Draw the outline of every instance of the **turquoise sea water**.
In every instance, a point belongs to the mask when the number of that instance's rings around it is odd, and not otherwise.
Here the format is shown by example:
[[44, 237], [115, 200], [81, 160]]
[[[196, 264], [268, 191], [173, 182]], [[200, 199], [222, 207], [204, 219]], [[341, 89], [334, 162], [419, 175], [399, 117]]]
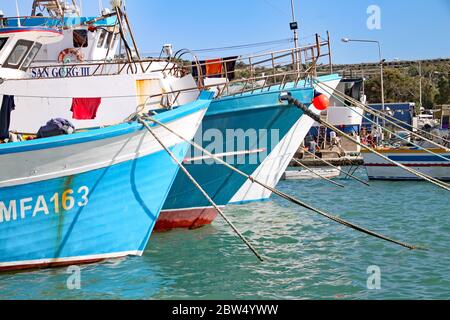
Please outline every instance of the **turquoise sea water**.
[[[211, 226], [192, 231], [184, 230], [153, 234], [144, 257], [134, 257], [81, 267], [81, 290], [67, 289], [68, 272], [67, 268], [0, 274], [0, 299], [414, 299], [450, 299], [450, 195], [445, 191], [423, 182], [372, 182], [368, 188], [355, 181], [340, 180], [347, 188], [342, 189], [318, 180], [281, 182], [278, 188], [309, 203], [373, 230], [410, 243], [426, 247], [428, 251], [412, 251], [360, 234], [284, 201], [274, 198], [269, 202], [227, 207], [226, 213], [267, 259], [262, 264], [253, 256], [220, 218]], [[381, 270], [381, 289], [369, 290], [367, 286], [367, 268], [375, 265]]]

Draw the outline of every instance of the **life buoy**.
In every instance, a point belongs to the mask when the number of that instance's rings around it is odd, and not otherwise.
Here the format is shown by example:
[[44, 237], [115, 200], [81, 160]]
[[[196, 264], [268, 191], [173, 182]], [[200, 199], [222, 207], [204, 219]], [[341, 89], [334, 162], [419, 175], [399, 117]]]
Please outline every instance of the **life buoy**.
[[61, 51], [58, 57], [58, 61], [62, 63], [62, 62], [66, 62], [65, 61], [66, 56], [70, 55], [74, 56], [77, 60], [79, 62], [83, 62], [84, 60], [84, 55], [81, 51], [74, 48], [68, 48], [62, 51]]

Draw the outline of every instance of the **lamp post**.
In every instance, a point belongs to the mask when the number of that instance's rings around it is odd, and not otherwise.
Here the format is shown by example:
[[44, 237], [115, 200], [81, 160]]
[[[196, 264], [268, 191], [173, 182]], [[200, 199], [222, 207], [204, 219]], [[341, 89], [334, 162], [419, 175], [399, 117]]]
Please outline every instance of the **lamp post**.
[[[378, 46], [379, 60], [380, 64], [381, 80], [381, 84], [380, 82], [381, 88], [381, 93], [382, 113], [386, 112], [385, 111], [385, 104], [384, 83], [384, 61], [385, 61], [382, 57], [382, 53], [381, 46], [380, 42], [376, 40], [356, 39], [342, 38], [342, 42], [346, 43], [353, 42], [372, 43], [376, 43]], [[377, 119], [377, 124], [378, 122], [378, 117]]]

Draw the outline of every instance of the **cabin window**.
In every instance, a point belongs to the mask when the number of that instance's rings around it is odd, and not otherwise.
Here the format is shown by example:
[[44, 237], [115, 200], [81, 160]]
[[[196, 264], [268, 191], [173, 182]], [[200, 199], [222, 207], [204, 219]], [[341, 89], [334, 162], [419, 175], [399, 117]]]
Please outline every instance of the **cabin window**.
[[108, 37], [104, 47], [107, 49], [110, 48], [112, 42], [114, 38], [114, 33], [112, 32], [108, 32]]
[[8, 39], [9, 38], [0, 38], [0, 51], [2, 50]]
[[100, 34], [97, 46], [97, 48], [102, 48], [104, 45], [105, 40], [107, 35], [107, 31], [103, 30], [102, 30]]
[[88, 30], [74, 30], [73, 33], [73, 44], [74, 48], [83, 48], [88, 47]]
[[35, 58], [42, 46], [42, 44], [38, 43], [36, 43], [30, 51], [30, 52], [24, 61], [24, 62], [21, 69], [25, 71], [30, 65], [33, 62]]
[[8, 58], [4, 66], [4, 67], [9, 68], [13, 68], [18, 69], [20, 66], [22, 62], [30, 50], [34, 43], [31, 41], [23, 40], [19, 40]]

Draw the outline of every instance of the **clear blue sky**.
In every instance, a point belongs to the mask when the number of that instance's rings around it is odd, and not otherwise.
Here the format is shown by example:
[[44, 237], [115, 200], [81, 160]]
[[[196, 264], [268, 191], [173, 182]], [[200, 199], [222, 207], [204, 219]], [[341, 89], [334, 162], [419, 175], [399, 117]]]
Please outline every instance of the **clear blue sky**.
[[[376, 61], [378, 56], [376, 45], [351, 43], [347, 44], [339, 42], [342, 37], [379, 40], [382, 44], [384, 59], [407, 59], [450, 58], [450, 0], [296, 0], [296, 12], [300, 27], [301, 43], [311, 42], [313, 33], [325, 34], [328, 29], [332, 36], [333, 60], [338, 63], [349, 63], [371, 61]], [[172, 43], [175, 48], [188, 48], [195, 49], [219, 47], [284, 39], [292, 36], [288, 25], [291, 19], [290, 0], [126, 0], [127, 8], [141, 51], [148, 52], [159, 52], [164, 43]], [[365, 10], [373, 3], [381, 8], [381, 30], [369, 30], [366, 25], [368, 15]], [[96, 15], [98, 11], [98, 0], [83, 0], [83, 15]], [[7, 15], [15, 15], [15, 0], [0, 0], [0, 9]], [[32, 0], [18, 0], [22, 15], [30, 13]], [[255, 53], [265, 48], [252, 48]], [[105, 6], [110, 1], [104, 0]], [[211, 57], [215, 54], [204, 54]]]

